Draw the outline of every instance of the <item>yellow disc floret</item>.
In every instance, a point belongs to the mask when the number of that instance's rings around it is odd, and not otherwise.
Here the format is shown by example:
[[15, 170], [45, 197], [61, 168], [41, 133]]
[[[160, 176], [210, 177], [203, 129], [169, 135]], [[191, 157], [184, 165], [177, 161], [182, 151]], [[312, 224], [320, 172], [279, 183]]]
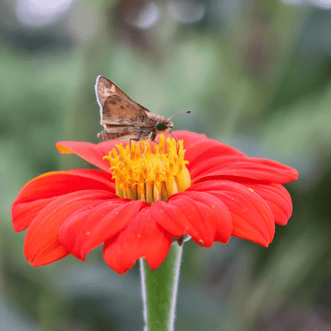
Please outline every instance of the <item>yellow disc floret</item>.
[[145, 141], [142, 142], [141, 147], [137, 144], [128, 145], [124, 148], [122, 143], [116, 145], [117, 149], [115, 148], [104, 158], [109, 160], [111, 169], [115, 180], [116, 193], [119, 197], [145, 201], [152, 203], [158, 200], [166, 201], [173, 194], [186, 190], [191, 184], [191, 180], [189, 172], [186, 167], [187, 161], [184, 160], [185, 151], [183, 148], [183, 141], [176, 142], [174, 138], [169, 138], [165, 139], [164, 135], [161, 135], [159, 144], [154, 143], [154, 153], [152, 152], [150, 144]]

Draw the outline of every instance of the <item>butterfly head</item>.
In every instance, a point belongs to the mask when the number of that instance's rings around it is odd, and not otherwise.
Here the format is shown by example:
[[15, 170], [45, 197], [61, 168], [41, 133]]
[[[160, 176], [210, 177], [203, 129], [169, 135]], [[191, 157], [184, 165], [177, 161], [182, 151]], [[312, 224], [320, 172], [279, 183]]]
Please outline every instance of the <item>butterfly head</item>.
[[157, 126], [155, 126], [158, 132], [158, 133], [165, 132], [169, 132], [173, 127], [173, 123], [168, 119], [163, 120], [165, 121], [159, 122], [155, 125]]

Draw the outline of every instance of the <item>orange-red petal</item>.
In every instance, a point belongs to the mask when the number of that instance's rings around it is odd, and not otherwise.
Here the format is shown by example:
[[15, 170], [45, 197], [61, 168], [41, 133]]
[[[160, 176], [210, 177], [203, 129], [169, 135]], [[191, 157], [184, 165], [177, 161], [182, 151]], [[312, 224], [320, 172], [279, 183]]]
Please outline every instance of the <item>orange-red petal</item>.
[[[109, 172], [110, 165], [108, 160], [102, 158], [107, 154], [120, 142], [113, 140], [108, 141], [102, 142], [98, 144], [89, 143], [85, 142], [67, 141], [57, 142], [56, 146], [60, 153], [65, 154], [75, 154], [90, 163], [107, 172]], [[126, 141], [122, 141], [124, 147], [128, 142]]]
[[127, 227], [114, 238], [105, 243], [103, 256], [107, 264], [118, 273], [123, 274], [131, 268], [137, 259], [144, 257], [148, 265], [154, 270], [162, 263], [168, 254], [173, 237], [160, 228], [155, 219], [151, 216], [149, 208], [146, 208], [141, 210], [139, 214], [129, 223]]
[[115, 198], [114, 184], [110, 174], [99, 170], [83, 169], [77, 169], [79, 170], [59, 171], [46, 173], [35, 178], [29, 182], [21, 189], [12, 206], [12, 219], [15, 232], [16, 231], [21, 231], [27, 228], [38, 213], [46, 206], [58, 197], [71, 192], [93, 189], [97, 190], [99, 189], [111, 192]]
[[283, 186], [279, 184], [272, 184], [274, 183], [267, 184], [243, 183], [243, 185], [254, 191], [257, 194], [268, 204], [274, 216], [275, 222], [280, 225], [286, 225], [292, 213], [292, 202], [291, 197], [287, 190]]
[[59, 231], [65, 220], [78, 210], [85, 207], [91, 203], [95, 203], [97, 201], [101, 203], [113, 197], [112, 193], [106, 191], [96, 190], [85, 190], [62, 195], [54, 200], [39, 212], [30, 225], [26, 234], [24, 245], [24, 251], [27, 259], [33, 266], [38, 266], [50, 263], [60, 259], [70, 253], [70, 252], [66, 250], [59, 240]]
[[218, 177], [218, 179], [230, 179], [234, 181], [240, 181], [242, 178], [264, 182], [275, 183], [281, 184], [296, 180], [298, 177], [298, 173], [295, 169], [271, 160], [236, 156], [222, 156], [209, 158], [209, 155], [205, 155], [194, 165], [189, 168], [192, 180], [196, 181], [212, 179], [214, 177]]
[[[192, 175], [194, 176], [195, 168], [200, 168], [200, 163], [210, 159], [223, 157], [226, 161], [226, 157], [247, 157], [243, 153], [230, 146], [226, 145], [214, 140], [210, 139], [204, 139], [206, 140], [201, 140], [197, 142], [186, 147], [185, 159], [189, 161], [188, 168], [192, 171]], [[207, 169], [201, 168], [205, 171]]]
[[273, 238], [275, 229], [274, 217], [268, 205], [261, 197], [244, 186], [235, 182], [227, 181], [214, 181], [208, 181], [199, 183], [191, 186], [189, 190], [207, 192], [222, 201], [227, 207], [232, 217], [233, 226], [232, 235], [241, 238], [253, 241], [267, 247]]
[[[205, 141], [210, 140], [203, 134], [199, 134], [194, 132], [186, 131], [182, 130], [184, 131], [173, 131], [173, 135], [175, 136], [177, 140], [183, 140], [184, 142], [184, 148], [186, 149], [190, 146], [195, 144], [201, 141]], [[170, 136], [172, 135], [168, 134], [169, 137], [172, 137]]]
[[68, 251], [78, 258], [84, 260], [86, 256], [90, 251], [104, 242], [110, 239], [126, 227], [133, 218], [137, 215], [141, 208], [146, 207], [148, 204], [141, 201], [132, 201], [125, 199], [116, 199], [94, 204], [81, 209], [76, 212], [67, 219], [61, 228], [59, 234], [60, 241]]
[[201, 246], [210, 247], [214, 241], [220, 241], [225, 243], [230, 239], [232, 228], [232, 222], [230, 213], [224, 204], [216, 198], [209, 194], [204, 192], [184, 192], [172, 196], [166, 203], [159, 201], [153, 203], [150, 209], [153, 217], [157, 220], [158, 224], [173, 236], [177, 238], [185, 234], [189, 234], [195, 242]]

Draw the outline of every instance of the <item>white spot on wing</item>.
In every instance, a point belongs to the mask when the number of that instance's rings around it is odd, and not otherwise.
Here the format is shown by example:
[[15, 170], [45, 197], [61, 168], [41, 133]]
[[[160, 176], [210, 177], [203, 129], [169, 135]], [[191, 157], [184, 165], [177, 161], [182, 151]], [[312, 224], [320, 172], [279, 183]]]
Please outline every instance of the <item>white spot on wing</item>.
[[100, 121], [102, 118], [103, 108], [100, 102], [98, 95], [98, 82], [101, 76], [102, 77], [101, 75], [100, 75], [98, 76], [97, 76], [95, 85], [95, 89], [96, 99], [99, 106], [100, 117]]

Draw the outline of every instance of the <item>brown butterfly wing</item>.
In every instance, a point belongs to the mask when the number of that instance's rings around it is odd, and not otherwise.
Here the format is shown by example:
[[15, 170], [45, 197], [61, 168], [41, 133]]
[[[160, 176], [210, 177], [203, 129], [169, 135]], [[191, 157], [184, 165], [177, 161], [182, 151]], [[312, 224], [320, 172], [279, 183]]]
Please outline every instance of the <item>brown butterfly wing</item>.
[[108, 96], [114, 95], [118, 95], [120, 96], [125, 100], [127, 100], [138, 107], [139, 108], [144, 111], [149, 112], [149, 110], [144, 107], [133, 100], [120, 89], [111, 81], [105, 77], [100, 75], [96, 78], [95, 90], [98, 102], [101, 108], [103, 107], [106, 100]]
[[104, 106], [104, 104], [108, 96], [113, 95], [118, 95], [124, 98], [133, 102], [131, 99], [110, 80], [103, 76], [98, 76], [96, 80], [96, 82], [95, 89], [97, 98], [101, 105], [102, 106]]
[[105, 139], [116, 139], [131, 135], [131, 131], [129, 127], [127, 126], [114, 126], [110, 127], [105, 126], [105, 130], [104, 130], [97, 135], [98, 138]]
[[150, 121], [148, 117], [144, 111], [140, 109], [137, 105], [133, 104], [119, 95], [111, 95], [107, 97], [104, 103], [101, 118], [101, 124], [109, 126], [110, 125], [119, 126], [117, 125], [136, 126], [146, 126]]
[[137, 103], [130, 98], [112, 82], [104, 76], [98, 76], [96, 81], [95, 90], [100, 109], [101, 125], [137, 125], [139, 121], [141, 125], [145, 122], [143, 126], [150, 126], [151, 124], [146, 112], [150, 112], [146, 108]]

